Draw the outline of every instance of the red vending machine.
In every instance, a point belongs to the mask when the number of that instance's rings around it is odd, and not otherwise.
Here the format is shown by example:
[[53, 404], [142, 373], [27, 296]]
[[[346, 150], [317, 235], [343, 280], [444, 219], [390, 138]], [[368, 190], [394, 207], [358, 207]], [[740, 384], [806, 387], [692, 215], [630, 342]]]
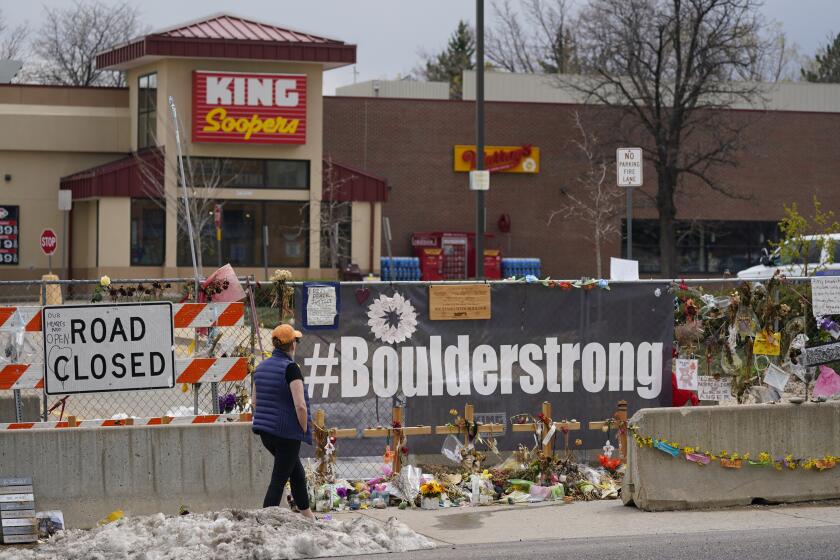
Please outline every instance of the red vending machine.
[[447, 280], [462, 280], [468, 278], [468, 244], [467, 235], [458, 233], [441, 233], [441, 247], [443, 254], [443, 278]]
[[[462, 280], [475, 277], [475, 253], [474, 240], [475, 234], [456, 232], [415, 232], [411, 239], [414, 255], [420, 259], [422, 280], [445, 279], [443, 280]], [[484, 260], [484, 277], [491, 279], [501, 279], [501, 252], [497, 249], [486, 249]], [[492, 234], [485, 234], [485, 246], [495, 246], [495, 236]], [[437, 248], [439, 252], [429, 251]]]
[[[474, 278], [476, 274], [475, 251], [475, 232], [466, 234], [468, 241], [467, 255], [468, 259], [468, 268], [467, 272], [469, 278]], [[488, 250], [497, 246], [494, 233], [485, 233], [485, 239], [484, 243], [485, 251], [485, 270], [487, 265], [486, 259], [487, 251]]]
[[498, 249], [486, 249], [484, 252], [484, 275], [486, 279], [495, 280], [499, 280], [502, 278], [501, 255], [501, 251]]
[[435, 281], [443, 279], [443, 250], [439, 248], [422, 247], [419, 254], [421, 274], [421, 280], [428, 281]]

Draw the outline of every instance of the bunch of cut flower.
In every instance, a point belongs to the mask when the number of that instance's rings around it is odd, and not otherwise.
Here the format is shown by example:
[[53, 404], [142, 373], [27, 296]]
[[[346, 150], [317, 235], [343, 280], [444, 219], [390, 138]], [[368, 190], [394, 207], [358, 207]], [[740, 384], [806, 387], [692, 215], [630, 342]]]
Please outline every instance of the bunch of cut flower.
[[420, 486], [420, 492], [423, 497], [430, 497], [428, 498], [440, 497], [444, 490], [443, 486], [436, 480], [433, 479], [425, 483]]

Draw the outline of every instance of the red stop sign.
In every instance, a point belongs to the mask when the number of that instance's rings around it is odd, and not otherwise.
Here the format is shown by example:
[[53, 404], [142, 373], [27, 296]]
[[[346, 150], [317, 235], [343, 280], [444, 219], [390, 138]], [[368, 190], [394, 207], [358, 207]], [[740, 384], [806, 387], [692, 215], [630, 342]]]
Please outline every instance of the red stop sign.
[[55, 232], [51, 229], [46, 229], [41, 233], [40, 240], [40, 245], [42, 250], [44, 254], [49, 256], [54, 254], [57, 248], [57, 236]]

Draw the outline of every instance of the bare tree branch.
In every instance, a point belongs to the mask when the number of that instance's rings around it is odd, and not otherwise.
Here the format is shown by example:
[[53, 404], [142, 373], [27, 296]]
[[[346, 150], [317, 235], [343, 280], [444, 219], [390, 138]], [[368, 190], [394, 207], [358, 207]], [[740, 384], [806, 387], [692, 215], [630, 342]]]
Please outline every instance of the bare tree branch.
[[9, 27], [5, 20], [1, 9], [0, 11], [0, 60], [11, 59], [19, 59], [23, 53], [26, 37], [29, 31], [28, 27], [25, 23], [13, 28]]
[[526, 73], [577, 73], [580, 69], [580, 62], [577, 55], [576, 36], [574, 31], [575, 23], [568, 0], [523, 0], [522, 14], [512, 6], [510, 0], [496, 0], [492, 3], [495, 23], [487, 29], [485, 42], [487, 58], [494, 64], [507, 71]]
[[676, 251], [674, 225], [677, 210], [675, 196], [683, 176], [696, 178], [701, 185], [729, 196], [741, 196], [729, 185], [722, 184], [714, 172], [718, 167], [737, 165], [737, 153], [743, 148], [743, 132], [751, 121], [746, 115], [721, 114], [721, 109], [764, 103], [765, 86], [754, 80], [768, 73], [781, 75], [780, 50], [783, 54], [788, 47], [761, 17], [759, 0], [590, 0], [577, 21], [577, 46], [586, 76], [561, 78], [561, 86], [578, 93], [584, 101], [591, 101], [611, 107], [617, 119], [630, 127], [618, 131], [620, 142], [643, 147], [646, 161], [655, 167], [657, 178], [656, 200], [660, 224], [660, 252], [663, 274], [673, 277], [676, 273]]
[[546, 225], [550, 225], [555, 217], [569, 218], [574, 216], [591, 225], [591, 234], [586, 236], [594, 242], [597, 277], [602, 278], [602, 242], [611, 235], [619, 235], [620, 231], [615, 219], [621, 209], [619, 202], [624, 194], [608, 179], [613, 169], [596, 135], [586, 130], [579, 113], [575, 111], [573, 115], [574, 125], [579, 133], [580, 138], [572, 141], [584, 161], [585, 171], [575, 179], [583, 192], [579, 196], [569, 192], [565, 189], [561, 190], [567, 199], [559, 210], [551, 211]]

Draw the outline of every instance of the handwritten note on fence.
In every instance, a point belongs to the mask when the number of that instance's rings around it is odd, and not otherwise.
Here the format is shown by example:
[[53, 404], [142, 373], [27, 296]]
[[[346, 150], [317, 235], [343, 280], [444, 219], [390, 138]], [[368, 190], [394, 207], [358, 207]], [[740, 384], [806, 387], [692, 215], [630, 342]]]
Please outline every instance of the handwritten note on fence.
[[699, 376], [698, 389], [698, 396], [700, 400], [715, 401], [723, 401], [731, 397], [731, 383], [728, 378], [716, 379], [711, 376]]
[[818, 316], [835, 315], [840, 314], [840, 276], [826, 276], [822, 277], [812, 278], [811, 282], [812, 292], [812, 304], [814, 316]]

